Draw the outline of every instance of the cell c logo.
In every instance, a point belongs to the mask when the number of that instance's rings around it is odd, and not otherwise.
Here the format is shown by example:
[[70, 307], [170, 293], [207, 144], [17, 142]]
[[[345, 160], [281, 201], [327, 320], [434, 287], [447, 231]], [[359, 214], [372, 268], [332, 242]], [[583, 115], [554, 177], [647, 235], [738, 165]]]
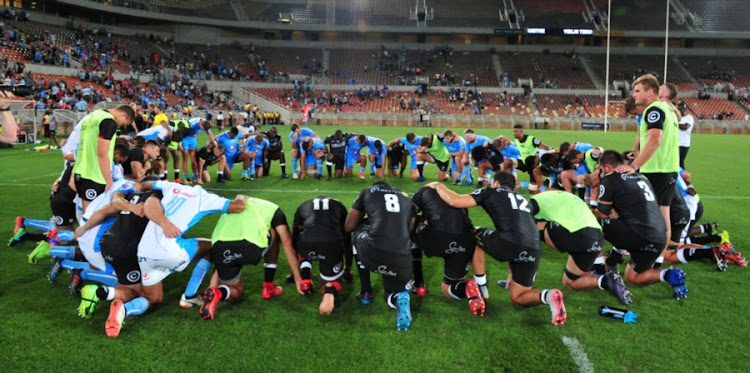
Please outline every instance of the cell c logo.
[[126, 276], [127, 279], [131, 282], [138, 282], [140, 279], [141, 275], [140, 271], [134, 270], [132, 271], [130, 271]]
[[92, 200], [96, 198], [98, 194], [96, 190], [92, 189], [87, 189], [85, 192], [85, 197], [90, 200]]
[[660, 113], [656, 111], [653, 111], [649, 113], [647, 117], [647, 121], [650, 123], [654, 123], [658, 121], [660, 118]]
[[605, 187], [604, 185], [600, 185], [599, 190], [599, 197], [603, 196], [605, 192]]

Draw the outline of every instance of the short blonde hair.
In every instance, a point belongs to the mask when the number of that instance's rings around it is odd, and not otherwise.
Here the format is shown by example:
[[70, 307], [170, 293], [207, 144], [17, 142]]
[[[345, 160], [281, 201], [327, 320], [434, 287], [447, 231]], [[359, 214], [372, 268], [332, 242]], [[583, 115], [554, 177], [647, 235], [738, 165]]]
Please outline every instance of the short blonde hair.
[[641, 76], [634, 81], [632, 85], [634, 87], [639, 84], [643, 85], [644, 89], [648, 90], [652, 90], [654, 93], [658, 95], [660, 85], [657, 78], [651, 74], [646, 74]]

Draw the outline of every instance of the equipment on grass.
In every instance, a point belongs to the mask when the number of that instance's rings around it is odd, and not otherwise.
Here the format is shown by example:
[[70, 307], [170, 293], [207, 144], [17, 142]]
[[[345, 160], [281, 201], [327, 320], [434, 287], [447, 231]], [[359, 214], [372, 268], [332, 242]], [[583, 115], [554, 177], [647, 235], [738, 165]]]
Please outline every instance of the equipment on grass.
[[599, 313], [601, 316], [614, 318], [623, 320], [624, 323], [636, 323], [637, 315], [633, 311], [611, 307], [603, 305], [599, 307]]

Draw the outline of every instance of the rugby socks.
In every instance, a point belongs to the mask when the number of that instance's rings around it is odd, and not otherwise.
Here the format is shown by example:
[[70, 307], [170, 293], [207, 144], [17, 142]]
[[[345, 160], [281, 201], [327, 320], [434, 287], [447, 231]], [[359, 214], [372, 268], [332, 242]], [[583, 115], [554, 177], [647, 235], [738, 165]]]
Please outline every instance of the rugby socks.
[[312, 266], [310, 262], [306, 260], [300, 262], [300, 273], [301, 279], [311, 279], [312, 277]]
[[358, 272], [360, 278], [361, 292], [371, 292], [372, 288], [370, 276], [370, 272], [365, 268], [363, 263], [359, 260], [358, 255], [354, 254], [354, 257], [357, 264]]
[[[297, 162], [294, 158], [292, 161], [292, 172], [293, 174], [297, 174], [298, 172], [298, 167]], [[282, 167], [282, 172], [284, 172], [283, 169]]]
[[219, 170], [217, 173], [217, 181], [223, 181], [224, 179], [224, 172], [223, 170]]
[[365, 171], [365, 167], [364, 166], [360, 166], [360, 174], [364, 174]]
[[604, 290], [608, 290], [608, 288], [607, 283], [602, 280], [604, 280], [604, 276], [602, 275], [598, 277], [597, 282], [599, 289]]
[[148, 310], [149, 304], [148, 300], [143, 297], [138, 297], [124, 304], [125, 314], [126, 317], [144, 314]]
[[713, 251], [710, 247], [709, 249], [681, 249], [677, 251], [677, 257], [681, 263], [688, 263], [688, 262], [700, 259], [713, 259]]
[[521, 189], [524, 189], [528, 188], [530, 183], [528, 182], [522, 182], [520, 183], [521, 185]]
[[253, 179], [256, 176], [255, 167], [255, 163], [251, 164], [249, 168], [250, 175]]
[[324, 174], [323, 173], [323, 167], [324, 159], [321, 157], [320, 159], [316, 159], [317, 173], [320, 175]]
[[98, 270], [87, 269], [83, 269], [80, 274], [82, 280], [88, 280], [92, 281], [109, 286], [115, 287], [119, 285], [116, 275], [113, 273], [108, 273]]
[[375, 172], [376, 167], [375, 163], [371, 162], [369, 166], [370, 166], [370, 174], [374, 174]]
[[653, 265], [652, 266], [653, 269], [660, 269], [664, 261], [664, 257], [663, 256], [659, 256], [655, 261]]
[[115, 288], [104, 285], [99, 285], [96, 290], [96, 294], [98, 298], [103, 299], [110, 301], [114, 299], [115, 295]]
[[474, 278], [478, 286], [486, 286], [487, 282], [486, 274], [480, 274], [482, 275], [476, 274], [475, 273]]
[[268, 263], [264, 263], [264, 282], [273, 283], [277, 266], [277, 264]]
[[180, 177], [180, 169], [175, 169], [174, 172], [174, 180], [178, 180]]
[[399, 294], [397, 293], [389, 293], [385, 295], [387, 305], [391, 308], [394, 309], [396, 309], [396, 296]]
[[403, 178], [403, 175], [406, 168], [405, 165], [402, 165], [400, 169], [400, 177]]
[[620, 263], [624, 256], [624, 250], [618, 249], [613, 247], [612, 251], [609, 254], [605, 260], [605, 264], [609, 267], [615, 267]]
[[326, 167], [329, 178], [332, 178], [332, 167], [333, 163], [331, 162], [326, 162]]
[[191, 298], [195, 296], [198, 290], [203, 279], [210, 269], [212, 264], [211, 262], [205, 259], [201, 258], [195, 266], [193, 270], [189, 281], [186, 287], [184, 294], [186, 298]]
[[74, 236], [74, 232], [72, 231], [58, 231], [55, 236], [51, 239], [57, 239], [58, 242], [71, 241], [73, 241]]
[[598, 275], [602, 275], [605, 274], [606, 270], [605, 263], [605, 259], [603, 256], [599, 256], [594, 260], [593, 272]]
[[198, 180], [198, 173], [193, 173], [192, 175], [192, 179], [196, 181]]
[[218, 286], [218, 287], [221, 296], [220, 299], [221, 300], [225, 301], [228, 300], [231, 293], [230, 289], [227, 285], [223, 284], [222, 284]]
[[711, 235], [700, 237], [690, 237], [691, 242], [695, 244], [699, 244], [704, 245], [711, 243], [717, 242], [721, 242], [721, 237], [717, 235]]
[[423, 177], [424, 169], [424, 162], [422, 161], [418, 161], [417, 164], [417, 168], [419, 172], [419, 176]]
[[49, 251], [49, 256], [55, 256], [59, 258], [67, 259], [71, 259], [75, 258], [76, 254], [76, 246], [53, 246]]
[[159, 178], [161, 180], [167, 180], [167, 173], [165, 172], [161, 174], [160, 173]]
[[466, 283], [465, 281], [461, 281], [454, 284], [449, 287], [449, 293], [453, 298], [458, 299], [466, 298]]
[[242, 174], [242, 179], [247, 178], [249, 169], [243, 169]]
[[414, 244], [411, 250], [413, 258], [413, 270], [415, 285], [420, 286], [424, 285], [424, 278], [422, 262], [422, 250]]
[[473, 180], [469, 166], [464, 166], [462, 170], [462, 173], [464, 176], [465, 183], [470, 184], [474, 183], [473, 182]]
[[23, 225], [26, 228], [34, 228], [45, 232], [51, 230], [55, 228], [55, 224], [48, 220], [41, 220], [24, 218]]
[[548, 304], [546, 299], [549, 291], [549, 289], [542, 289], [540, 293], [540, 297], [541, 303], [546, 305]]
[[88, 262], [69, 260], [70, 259], [66, 259], [61, 262], [61, 268], [66, 269], [64, 270], [80, 269], [82, 270], [90, 268], [89, 264]]
[[[280, 163], [280, 167], [281, 167], [282, 174], [286, 174], [286, 163]], [[269, 169], [270, 167], [270, 161], [269, 163]]]

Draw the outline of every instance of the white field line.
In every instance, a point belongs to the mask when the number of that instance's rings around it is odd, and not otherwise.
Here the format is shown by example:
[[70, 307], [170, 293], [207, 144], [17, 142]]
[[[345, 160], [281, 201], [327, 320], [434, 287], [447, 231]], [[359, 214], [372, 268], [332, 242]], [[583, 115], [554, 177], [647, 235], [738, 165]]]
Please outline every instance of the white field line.
[[60, 176], [60, 172], [58, 172], [54, 173], [41, 175], [38, 175], [25, 178], [17, 179], [10, 181], [10, 183], [12, 183], [17, 186], [16, 182], [21, 181], [30, 180], [40, 178], [48, 177], [56, 175]]
[[583, 347], [580, 343], [576, 338], [571, 338], [563, 336], [562, 339], [563, 342], [569, 350], [571, 356], [575, 362], [578, 366], [581, 373], [591, 373], [595, 372], [593, 363], [591, 363], [583, 349]]

